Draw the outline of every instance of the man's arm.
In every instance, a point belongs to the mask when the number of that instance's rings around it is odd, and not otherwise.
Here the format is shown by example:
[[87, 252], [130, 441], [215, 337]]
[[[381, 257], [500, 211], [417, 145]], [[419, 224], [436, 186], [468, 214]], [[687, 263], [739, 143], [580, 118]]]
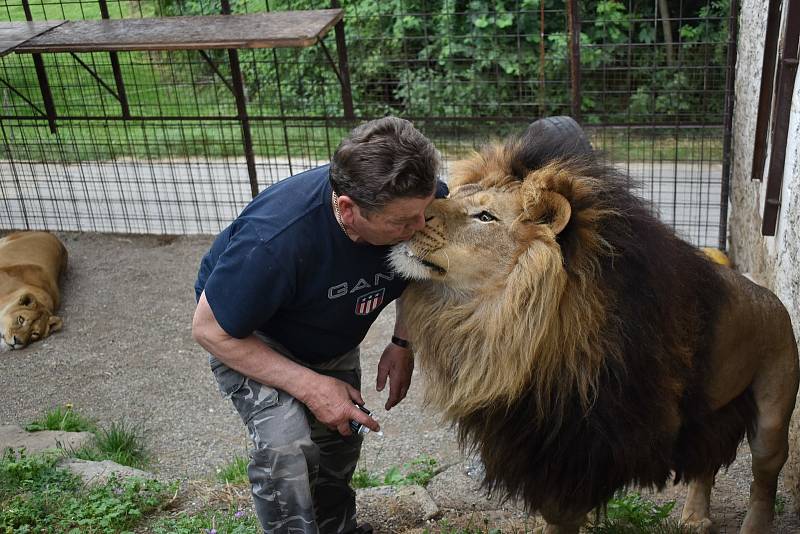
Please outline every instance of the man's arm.
[[[377, 391], [383, 391], [388, 376], [390, 386], [388, 399], [385, 405], [386, 410], [391, 409], [406, 397], [411, 382], [414, 366], [413, 352], [410, 347], [402, 347], [390, 342], [384, 350], [379, 363], [376, 384]], [[402, 316], [402, 297], [395, 302], [396, 308], [396, 319], [394, 333], [397, 338], [407, 339], [407, 333]]]
[[199, 344], [227, 366], [266, 385], [285, 391], [307, 406], [318, 420], [329, 427], [335, 428], [343, 435], [350, 435], [349, 421], [354, 420], [365, 425], [374, 431], [380, 430], [377, 422], [356, 408], [353, 403], [365, 404], [359, 391], [343, 381], [317, 373], [296, 363], [277, 352], [253, 335], [241, 339], [230, 336], [218, 323], [204, 293], [200, 297], [193, 319], [192, 335]]

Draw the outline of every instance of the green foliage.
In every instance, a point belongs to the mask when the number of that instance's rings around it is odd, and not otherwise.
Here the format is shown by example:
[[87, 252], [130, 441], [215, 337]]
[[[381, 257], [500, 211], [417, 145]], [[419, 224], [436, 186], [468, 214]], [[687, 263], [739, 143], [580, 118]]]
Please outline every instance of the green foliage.
[[217, 471], [217, 479], [225, 483], [238, 484], [247, 483], [249, 480], [247, 469], [248, 469], [249, 459], [242, 456], [235, 456], [233, 459]]
[[256, 517], [252, 514], [241, 511], [229, 510], [225, 512], [206, 511], [195, 515], [182, 515], [178, 517], [161, 519], [152, 526], [148, 531], [154, 534], [195, 534], [199, 533], [206, 534], [256, 534], [261, 532], [260, 526]]
[[141, 426], [123, 421], [121, 422], [112, 422], [108, 428], [100, 428], [95, 431], [95, 436], [89, 446], [76, 450], [73, 454], [76, 458], [94, 461], [111, 460], [122, 465], [138, 468], [146, 467], [149, 462], [149, 456], [144, 445], [143, 430]]
[[7, 451], [0, 460], [0, 533], [66, 533], [109, 534], [125, 531], [137, 522], [145, 514], [157, 508], [174, 490], [173, 486], [156, 481], [131, 478], [118, 481], [114, 476], [105, 484], [85, 487], [78, 477], [63, 469], [56, 467], [57, 458], [53, 456], [28, 456], [23, 452]]
[[383, 481], [379, 476], [372, 474], [365, 468], [358, 468], [354, 473], [350, 484], [352, 488], [357, 489], [372, 487], [377, 487], [383, 485]]
[[414, 484], [425, 486], [436, 475], [438, 462], [430, 456], [423, 455], [409, 462], [405, 463], [401, 466], [393, 466], [386, 472], [383, 478], [368, 472], [364, 467], [356, 470], [351, 481], [351, 486], [356, 489], [361, 488], [383, 486], [381, 485], [395, 486], [410, 485]]
[[[346, 15], [350, 75], [357, 115], [372, 116], [392, 113], [416, 116], [504, 116], [529, 115], [537, 103], [540, 114], [557, 114], [568, 110], [569, 51], [563, 0], [342, 0]], [[583, 22], [581, 35], [582, 107], [586, 122], [703, 120], [708, 114], [721, 114], [724, 99], [707, 96], [707, 90], [721, 91], [723, 85], [729, 0], [716, 0], [693, 11], [685, 7], [682, 20], [674, 22], [673, 40], [677, 43], [675, 65], [668, 65], [662, 28], [653, 22], [653, 3], [617, 0], [582, 0], [579, 5]], [[289, 114], [341, 115], [339, 84], [321, 47], [242, 51], [242, 67], [252, 102]], [[165, 13], [218, 13], [219, 0], [157, 0]], [[319, 3], [312, 0], [271, 0], [270, 10], [319, 9]], [[239, 0], [232, 3], [235, 11], [264, 10], [264, 2]], [[540, 7], [545, 8], [543, 43], [540, 28]], [[627, 72], [619, 74], [619, 65], [627, 65]], [[274, 80], [281, 79], [280, 93]]]
[[678, 534], [691, 533], [692, 531], [683, 527], [669, 517], [675, 505], [674, 500], [658, 506], [637, 493], [624, 494], [620, 493], [609, 502], [600, 521], [587, 529], [590, 534]]
[[25, 426], [25, 430], [29, 432], [44, 431], [64, 431], [71, 432], [92, 431], [96, 429], [95, 424], [89, 419], [75, 412], [71, 404], [57, 407], [45, 413], [41, 418], [37, 419]]

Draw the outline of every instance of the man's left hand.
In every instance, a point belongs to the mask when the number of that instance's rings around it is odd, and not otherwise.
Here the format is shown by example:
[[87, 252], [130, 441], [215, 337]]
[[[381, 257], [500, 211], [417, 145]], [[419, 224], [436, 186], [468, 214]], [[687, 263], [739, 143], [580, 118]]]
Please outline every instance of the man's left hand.
[[405, 398], [410, 386], [414, 365], [413, 352], [408, 348], [402, 348], [391, 342], [382, 353], [378, 367], [376, 388], [379, 392], [384, 389], [388, 376], [389, 382], [389, 395], [384, 409], [389, 410]]

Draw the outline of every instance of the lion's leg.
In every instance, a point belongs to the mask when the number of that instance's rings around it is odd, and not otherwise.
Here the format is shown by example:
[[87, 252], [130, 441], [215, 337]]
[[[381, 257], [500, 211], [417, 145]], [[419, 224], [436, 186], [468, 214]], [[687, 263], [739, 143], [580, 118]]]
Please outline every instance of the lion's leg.
[[583, 520], [579, 522], [568, 524], [562, 523], [556, 524], [548, 523], [544, 526], [538, 528], [533, 531], [533, 534], [578, 534], [581, 526], [584, 522]]
[[692, 528], [696, 529], [700, 532], [708, 532], [712, 524], [710, 517], [710, 495], [714, 482], [715, 474], [709, 474], [699, 478], [691, 480], [689, 484], [686, 500], [681, 517], [681, 523]]
[[545, 526], [535, 530], [535, 534], [578, 534], [581, 526], [586, 522], [587, 513], [566, 512], [556, 507], [544, 507], [541, 511], [543, 517], [547, 523]]
[[769, 371], [760, 373], [753, 385], [753, 391], [758, 410], [758, 416], [755, 431], [748, 435], [752, 458], [753, 481], [751, 485], [749, 507], [740, 532], [744, 534], [758, 534], [770, 531], [774, 513], [774, 503], [779, 473], [788, 456], [788, 433], [791, 415], [794, 406], [797, 389], [797, 368], [796, 356], [792, 355], [792, 373], [777, 366]]

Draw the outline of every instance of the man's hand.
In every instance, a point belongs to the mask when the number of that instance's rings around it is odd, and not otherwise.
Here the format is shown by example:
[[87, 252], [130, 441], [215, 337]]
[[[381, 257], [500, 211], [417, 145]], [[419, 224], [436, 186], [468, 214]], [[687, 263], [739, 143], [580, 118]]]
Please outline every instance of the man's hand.
[[380, 393], [384, 388], [388, 377], [390, 386], [388, 398], [384, 409], [389, 410], [406, 397], [411, 382], [414, 365], [413, 352], [408, 348], [402, 348], [391, 342], [382, 353], [378, 367], [376, 388]]
[[306, 393], [299, 400], [304, 403], [319, 421], [330, 428], [335, 429], [342, 435], [347, 436], [353, 434], [348, 423], [352, 420], [362, 424], [374, 431], [380, 431], [379, 423], [357, 408], [355, 404], [364, 405], [360, 391], [345, 382], [325, 375], [316, 374], [315, 378], [307, 382]]

